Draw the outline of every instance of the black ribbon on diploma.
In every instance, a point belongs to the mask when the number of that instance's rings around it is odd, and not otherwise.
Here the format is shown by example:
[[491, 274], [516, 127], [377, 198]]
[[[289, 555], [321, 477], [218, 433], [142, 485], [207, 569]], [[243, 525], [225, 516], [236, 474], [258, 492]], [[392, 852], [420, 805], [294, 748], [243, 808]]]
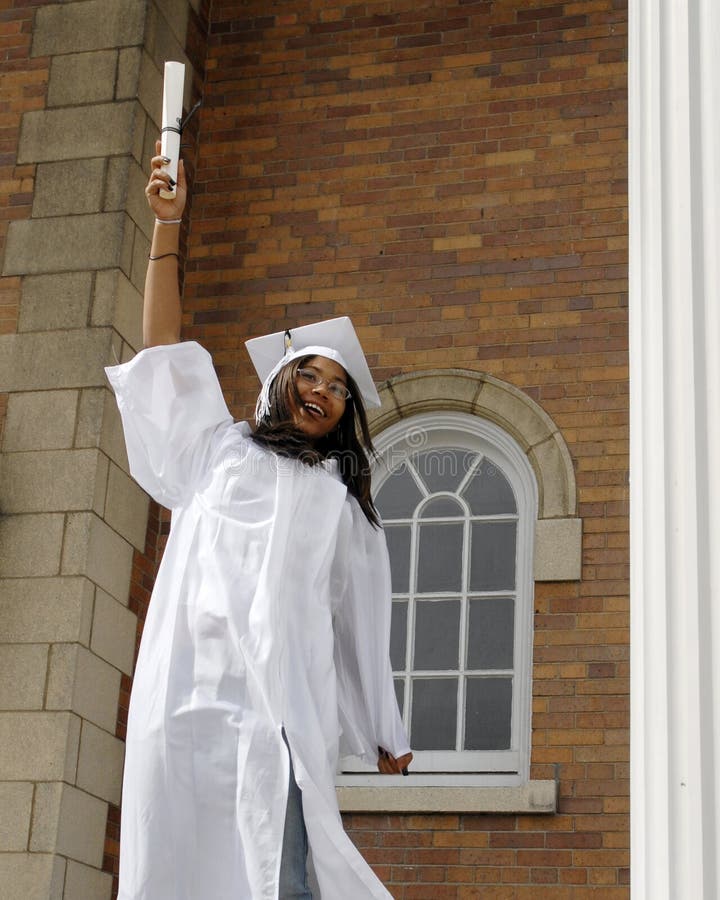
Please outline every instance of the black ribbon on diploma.
[[191, 118], [201, 105], [203, 99], [199, 99], [188, 113], [183, 120], [177, 119], [177, 126], [172, 126], [172, 125], [161, 128], [161, 132], [173, 132], [182, 135], [184, 129]]

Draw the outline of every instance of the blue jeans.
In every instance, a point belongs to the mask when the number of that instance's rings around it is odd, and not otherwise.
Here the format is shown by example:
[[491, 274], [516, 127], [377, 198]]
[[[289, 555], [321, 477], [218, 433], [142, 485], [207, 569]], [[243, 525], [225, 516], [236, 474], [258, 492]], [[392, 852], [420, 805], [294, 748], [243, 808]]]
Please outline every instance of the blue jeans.
[[[279, 880], [279, 900], [313, 900], [307, 881], [307, 864], [308, 846], [307, 833], [304, 821], [302, 801], [302, 794], [295, 780], [291, 756], [288, 748], [290, 760], [290, 773]], [[283, 730], [283, 739], [287, 742]]]

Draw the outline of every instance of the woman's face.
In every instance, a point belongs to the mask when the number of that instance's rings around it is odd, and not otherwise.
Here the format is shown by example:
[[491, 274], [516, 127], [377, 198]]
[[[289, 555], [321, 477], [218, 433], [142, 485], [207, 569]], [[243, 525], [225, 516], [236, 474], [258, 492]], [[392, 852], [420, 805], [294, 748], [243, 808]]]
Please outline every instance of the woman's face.
[[[327, 435], [336, 428], [345, 410], [346, 400], [335, 395], [340, 391], [330, 386], [339, 384], [345, 387], [348, 382], [344, 368], [334, 361], [321, 356], [315, 356], [301, 366], [295, 379], [297, 389], [301, 399], [301, 404], [295, 415], [294, 424], [312, 440], [317, 440]], [[307, 373], [304, 377], [301, 373]]]

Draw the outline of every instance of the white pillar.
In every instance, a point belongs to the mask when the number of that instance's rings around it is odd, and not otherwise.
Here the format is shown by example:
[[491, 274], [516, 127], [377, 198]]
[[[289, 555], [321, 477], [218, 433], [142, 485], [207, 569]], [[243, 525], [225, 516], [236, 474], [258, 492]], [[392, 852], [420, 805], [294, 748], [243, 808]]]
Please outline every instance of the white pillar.
[[720, 895], [720, 360], [720, 4], [715, 0], [630, 0], [630, 222], [631, 512], [631, 570], [632, 750], [631, 756], [632, 900], [716, 900]]

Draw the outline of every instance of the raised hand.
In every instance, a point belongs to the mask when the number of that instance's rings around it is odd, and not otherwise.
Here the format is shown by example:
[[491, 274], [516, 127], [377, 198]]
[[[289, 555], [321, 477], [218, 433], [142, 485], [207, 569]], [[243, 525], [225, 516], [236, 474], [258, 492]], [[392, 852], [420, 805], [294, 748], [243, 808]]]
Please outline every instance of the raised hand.
[[166, 172], [162, 171], [162, 167], [167, 164], [167, 160], [161, 155], [161, 142], [156, 141], [156, 155], [151, 160], [151, 174], [145, 190], [145, 194], [149, 205], [157, 219], [168, 221], [182, 219], [187, 197], [187, 185], [183, 160], [179, 160], [176, 189], [176, 195], [174, 199], [165, 199], [160, 196], [160, 189], [171, 189], [173, 185], [169, 176]]

